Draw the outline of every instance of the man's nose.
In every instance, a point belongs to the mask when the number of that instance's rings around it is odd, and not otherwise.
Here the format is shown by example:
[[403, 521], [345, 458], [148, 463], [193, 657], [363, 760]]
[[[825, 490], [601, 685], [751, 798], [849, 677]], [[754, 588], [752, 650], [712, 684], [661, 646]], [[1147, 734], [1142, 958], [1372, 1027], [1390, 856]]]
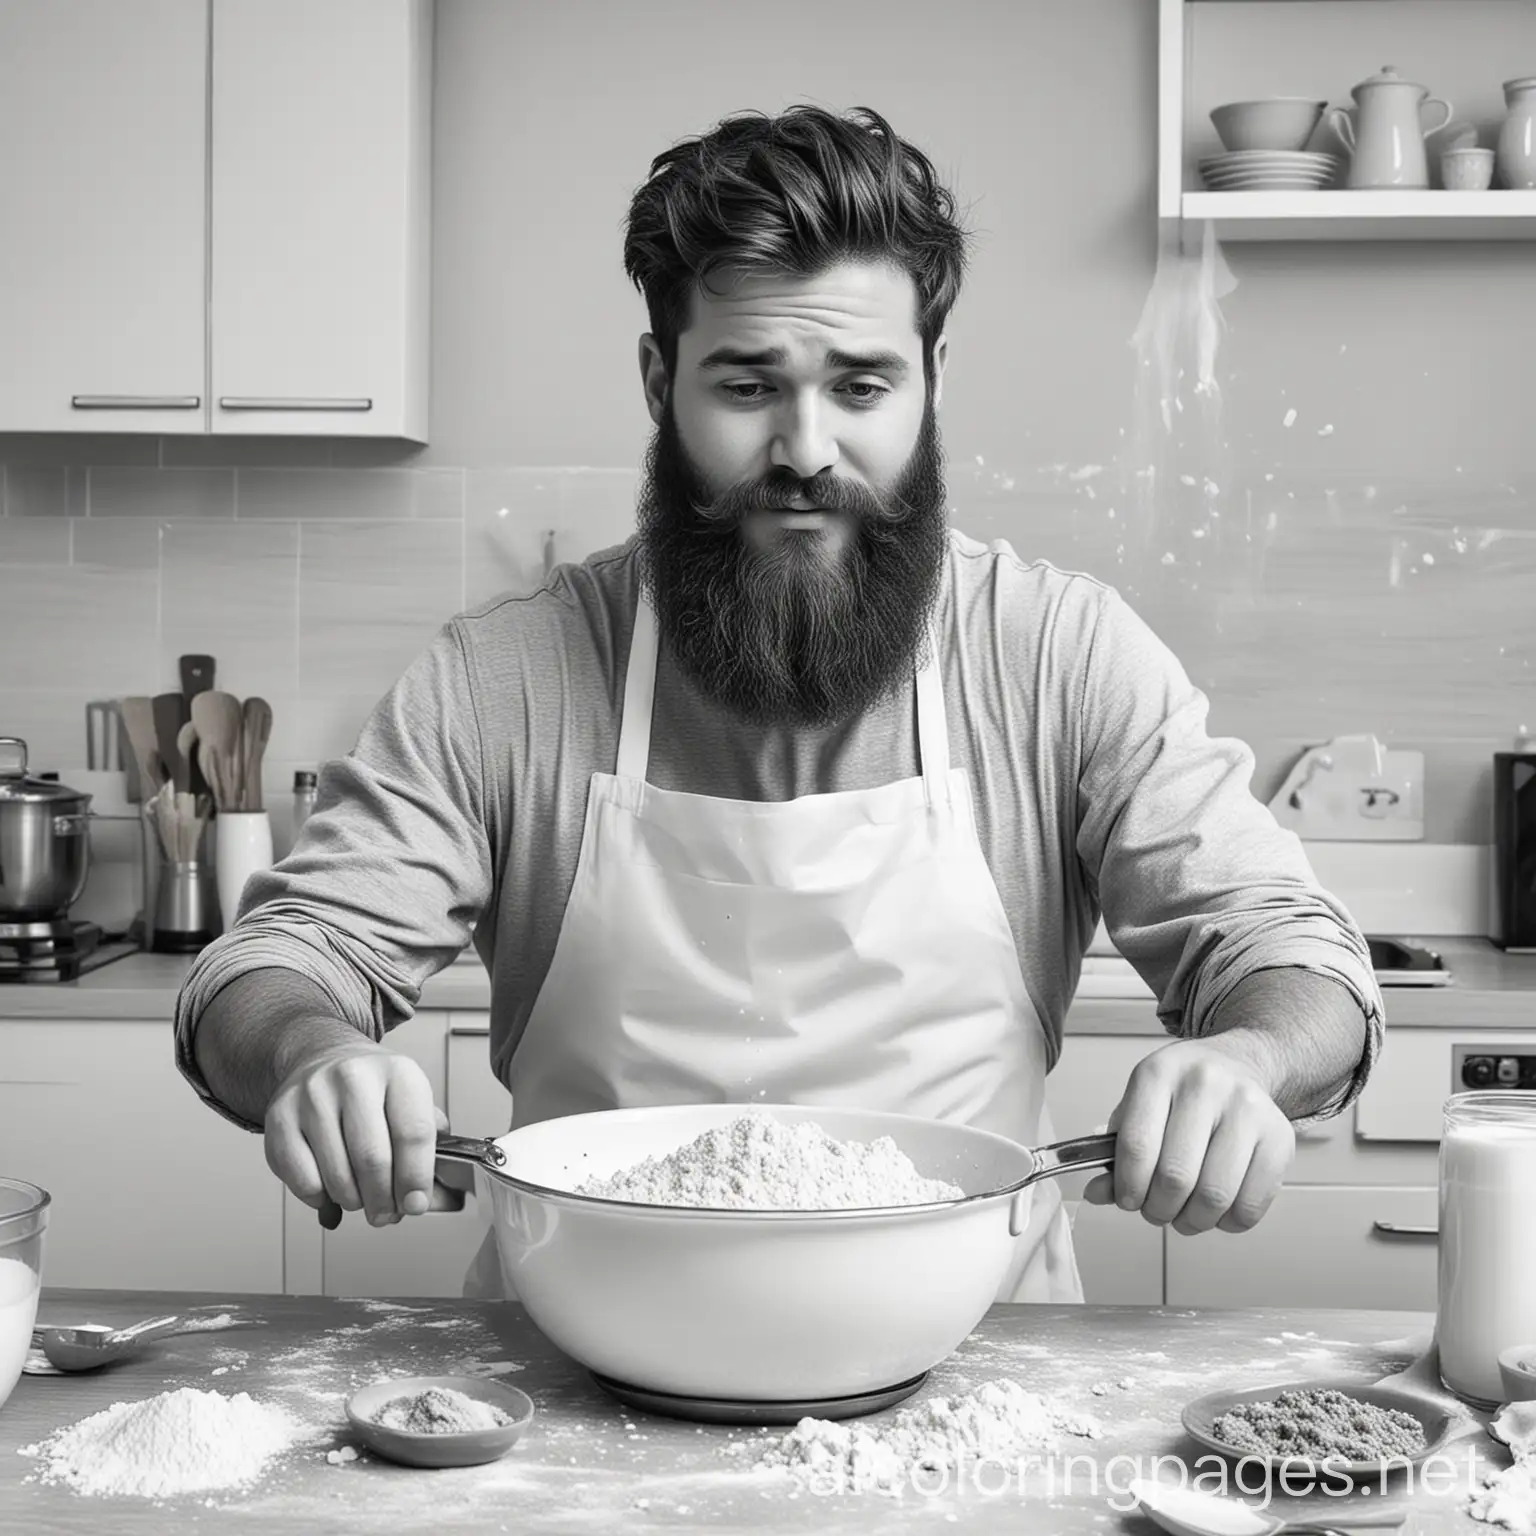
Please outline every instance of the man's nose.
[[787, 468], [802, 480], [809, 480], [835, 466], [838, 460], [837, 444], [830, 430], [829, 415], [815, 399], [790, 399], [783, 405], [781, 420], [777, 423], [771, 450], [773, 466]]

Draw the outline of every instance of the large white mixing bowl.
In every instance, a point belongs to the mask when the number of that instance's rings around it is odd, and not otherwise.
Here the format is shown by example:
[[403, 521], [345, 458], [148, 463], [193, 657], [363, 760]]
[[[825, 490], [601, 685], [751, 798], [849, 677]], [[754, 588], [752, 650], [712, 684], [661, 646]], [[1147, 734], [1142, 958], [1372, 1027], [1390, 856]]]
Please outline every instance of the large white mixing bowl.
[[744, 1113], [743, 1104], [631, 1108], [563, 1117], [523, 1127], [494, 1141], [505, 1161], [493, 1171], [476, 1165], [477, 1197], [490, 1202], [502, 1264], [531, 1319], [562, 1351], [595, 1372], [653, 1392], [758, 1402], [828, 1398], [881, 1390], [919, 1375], [950, 1355], [992, 1305], [1027, 1221], [1033, 1181], [1067, 1167], [1105, 1166], [1113, 1138], [1085, 1138], [1068, 1158], [1036, 1153], [1001, 1136], [965, 1126], [890, 1113], [804, 1106], [754, 1105], [784, 1122], [814, 1121], [836, 1140], [866, 1142], [888, 1135], [924, 1176], [960, 1186], [965, 1198], [930, 1204], [856, 1211], [800, 1212], [712, 1210], [632, 1203], [572, 1194], [577, 1185], [670, 1153]]

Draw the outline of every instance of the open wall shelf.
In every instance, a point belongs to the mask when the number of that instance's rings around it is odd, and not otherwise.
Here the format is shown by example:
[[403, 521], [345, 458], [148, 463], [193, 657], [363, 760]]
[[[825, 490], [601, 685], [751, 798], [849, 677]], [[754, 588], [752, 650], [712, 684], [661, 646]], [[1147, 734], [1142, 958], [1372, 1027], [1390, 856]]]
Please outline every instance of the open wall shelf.
[[[1175, 230], [1185, 249], [1197, 249], [1208, 221], [1222, 241], [1525, 240], [1536, 238], [1536, 191], [1495, 189], [1486, 192], [1349, 190], [1215, 192], [1204, 189], [1197, 166], [1200, 157], [1221, 150], [1204, 116], [1212, 103], [1257, 94], [1316, 94], [1332, 106], [1349, 104], [1348, 87], [1318, 87], [1316, 74], [1288, 85], [1251, 86], [1242, 81], [1223, 92], [1221, 59], [1196, 58], [1197, 15], [1230, 10], [1238, 23], [1282, 5], [1297, 12], [1297, 26], [1313, 33], [1320, 10], [1357, 11], [1366, 0], [1160, 0], [1158, 216], [1165, 229]], [[1448, 46], [1469, 0], [1446, 0], [1439, 6], [1409, 6], [1417, 32], [1443, 24]], [[1339, 60], [1335, 73], [1353, 80], [1373, 73], [1393, 52], [1389, 40], [1372, 41], [1382, 58], [1359, 51]], [[1517, 71], [1509, 62], [1514, 53], [1489, 58], [1486, 75], [1493, 83], [1513, 73], [1536, 73], [1536, 46], [1530, 47], [1531, 69]], [[1536, 41], [1535, 7], [1508, 5], [1511, 29]], [[1393, 11], [1404, 12], [1405, 0], [1369, 0], [1368, 11], [1385, 20]], [[1407, 37], [1402, 52], [1417, 59], [1423, 50]], [[1260, 72], [1249, 57], [1241, 62], [1251, 81]], [[1325, 141], [1325, 127], [1312, 144], [1344, 153]], [[1197, 94], [1196, 66], [1201, 66], [1203, 94]], [[1430, 136], [1430, 160], [1436, 161], [1435, 138]], [[1480, 142], [1493, 147], [1486, 132]]]

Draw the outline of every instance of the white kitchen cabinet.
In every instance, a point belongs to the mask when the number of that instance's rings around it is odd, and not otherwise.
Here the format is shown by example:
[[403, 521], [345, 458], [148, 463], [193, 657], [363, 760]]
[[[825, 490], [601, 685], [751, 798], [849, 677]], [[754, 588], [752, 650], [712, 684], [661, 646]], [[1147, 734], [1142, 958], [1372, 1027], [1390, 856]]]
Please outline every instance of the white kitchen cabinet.
[[196, 432], [205, 421], [205, 229], [208, 6], [200, 0], [0, 0], [0, 199], [5, 233], [0, 242], [0, 431]]
[[169, 1021], [0, 1019], [0, 1172], [43, 1186], [53, 1196], [45, 1244], [44, 1281], [49, 1286], [227, 1292], [278, 1293], [283, 1289], [283, 1188], [265, 1165], [262, 1139], [225, 1121], [201, 1101], [175, 1067]]
[[492, 1072], [489, 1057], [489, 1015], [456, 1011], [449, 1015], [448, 1059], [448, 1110], [454, 1131], [467, 1136], [501, 1136], [511, 1128], [512, 1096]]
[[[1164, 1298], [1164, 1241], [1162, 1229], [1115, 1206], [1099, 1206], [1080, 1201], [1081, 1191], [1093, 1174], [1080, 1174], [1058, 1178], [1065, 1199], [1078, 1202], [1073, 1223], [1073, 1241], [1086, 1301], [1097, 1304], [1160, 1304]], [[1116, 1036], [1083, 1034], [1066, 1036], [1060, 1058], [1046, 1080], [1046, 1100], [1057, 1140], [1089, 1134], [1103, 1126], [1123, 1093], [1131, 1071], [1145, 1055], [1167, 1043], [1167, 1036]]]
[[432, 0], [0, 0], [0, 200], [6, 227], [0, 246], [0, 431], [138, 431], [164, 434], [315, 435], [427, 440], [429, 366]]
[[1166, 1249], [1166, 1304], [1184, 1307], [1332, 1307], [1432, 1311], [1436, 1308], [1437, 1246], [1433, 1233], [1437, 1220], [1437, 1188], [1290, 1185], [1282, 1189], [1261, 1221], [1247, 1232], [1231, 1234], [1217, 1231], [1187, 1237], [1169, 1230]]
[[211, 430], [216, 434], [348, 435], [427, 440], [432, 4], [418, 0], [213, 0], [211, 183]]

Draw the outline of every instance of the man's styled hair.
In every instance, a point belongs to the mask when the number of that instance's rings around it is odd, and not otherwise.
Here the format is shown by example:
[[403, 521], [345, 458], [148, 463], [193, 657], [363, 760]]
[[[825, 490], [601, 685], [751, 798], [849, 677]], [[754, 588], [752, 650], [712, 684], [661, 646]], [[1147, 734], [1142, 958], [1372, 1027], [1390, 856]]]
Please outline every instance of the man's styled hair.
[[631, 199], [624, 248], [625, 271], [646, 299], [651, 326], [669, 375], [675, 372], [678, 336], [689, 324], [693, 294], [717, 269], [730, 267], [810, 277], [846, 259], [887, 260], [910, 274], [917, 292], [916, 328], [923, 341], [925, 375], [932, 381], [932, 351], [961, 287], [967, 236], [954, 219], [954, 200], [923, 153], [897, 136], [879, 113], [859, 107], [842, 116], [802, 103], [775, 117], [749, 111], [726, 118], [707, 134], [678, 143], [652, 160], [649, 178]]

